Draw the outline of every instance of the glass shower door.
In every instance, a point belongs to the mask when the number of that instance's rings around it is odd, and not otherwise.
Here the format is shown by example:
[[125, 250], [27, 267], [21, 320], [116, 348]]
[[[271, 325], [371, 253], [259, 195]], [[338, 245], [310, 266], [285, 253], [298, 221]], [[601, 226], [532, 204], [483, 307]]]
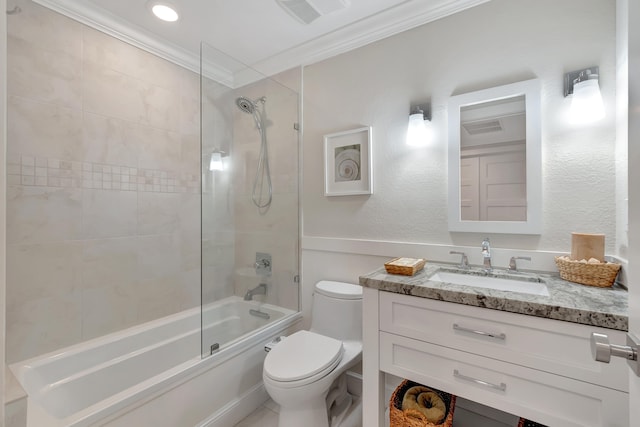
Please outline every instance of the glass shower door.
[[299, 118], [299, 96], [297, 92], [273, 79], [264, 76], [204, 43], [201, 52], [201, 158], [202, 192], [202, 353], [205, 357], [285, 316], [299, 311], [298, 273], [299, 269], [299, 135], [297, 129]]

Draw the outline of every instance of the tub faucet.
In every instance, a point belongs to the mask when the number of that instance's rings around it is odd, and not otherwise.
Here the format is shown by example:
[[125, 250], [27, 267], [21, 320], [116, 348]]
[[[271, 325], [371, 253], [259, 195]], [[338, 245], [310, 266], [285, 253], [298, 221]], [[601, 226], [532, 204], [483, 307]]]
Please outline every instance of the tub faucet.
[[482, 241], [481, 248], [481, 252], [483, 256], [483, 264], [485, 272], [490, 272], [492, 269], [491, 263], [490, 242], [488, 237], [487, 237]]
[[267, 291], [267, 286], [265, 283], [261, 283], [256, 287], [252, 289], [249, 289], [244, 296], [244, 300], [247, 301], [252, 300], [254, 295], [266, 295]]

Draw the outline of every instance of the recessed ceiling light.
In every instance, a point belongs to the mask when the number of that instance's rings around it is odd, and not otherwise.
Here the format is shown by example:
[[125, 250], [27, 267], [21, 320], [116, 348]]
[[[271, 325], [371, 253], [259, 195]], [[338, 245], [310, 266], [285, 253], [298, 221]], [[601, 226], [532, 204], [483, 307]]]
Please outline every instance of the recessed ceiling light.
[[165, 3], [154, 2], [150, 4], [150, 8], [153, 14], [158, 18], [165, 21], [170, 22], [174, 22], [178, 20], [179, 16], [175, 8]]

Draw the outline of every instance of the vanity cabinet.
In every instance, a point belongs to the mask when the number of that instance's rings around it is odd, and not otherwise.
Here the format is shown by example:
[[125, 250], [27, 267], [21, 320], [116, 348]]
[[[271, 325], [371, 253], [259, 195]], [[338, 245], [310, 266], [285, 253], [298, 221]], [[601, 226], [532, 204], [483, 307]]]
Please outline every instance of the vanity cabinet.
[[364, 413], [366, 426], [384, 426], [383, 372], [410, 379], [497, 409], [540, 422], [551, 427], [628, 427], [628, 369], [623, 360], [614, 360], [609, 365], [593, 361], [590, 351], [590, 332], [607, 333], [613, 341], [624, 342], [625, 332], [544, 318], [452, 303], [365, 288], [364, 297]]

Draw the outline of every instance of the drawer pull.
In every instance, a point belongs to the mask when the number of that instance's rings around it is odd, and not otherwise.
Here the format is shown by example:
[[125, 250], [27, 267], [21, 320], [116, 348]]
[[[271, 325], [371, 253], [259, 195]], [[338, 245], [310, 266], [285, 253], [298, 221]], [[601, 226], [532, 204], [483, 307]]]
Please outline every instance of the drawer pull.
[[453, 376], [459, 379], [470, 382], [487, 387], [488, 388], [495, 389], [503, 392], [506, 391], [506, 383], [501, 383], [498, 385], [481, 380], [464, 375], [460, 374], [458, 370], [454, 368]]
[[464, 332], [470, 333], [487, 337], [492, 338], [499, 340], [504, 340], [506, 339], [506, 335], [504, 333], [496, 334], [488, 332], [461, 327], [458, 324], [454, 323], [453, 325], [453, 329], [456, 330]]

